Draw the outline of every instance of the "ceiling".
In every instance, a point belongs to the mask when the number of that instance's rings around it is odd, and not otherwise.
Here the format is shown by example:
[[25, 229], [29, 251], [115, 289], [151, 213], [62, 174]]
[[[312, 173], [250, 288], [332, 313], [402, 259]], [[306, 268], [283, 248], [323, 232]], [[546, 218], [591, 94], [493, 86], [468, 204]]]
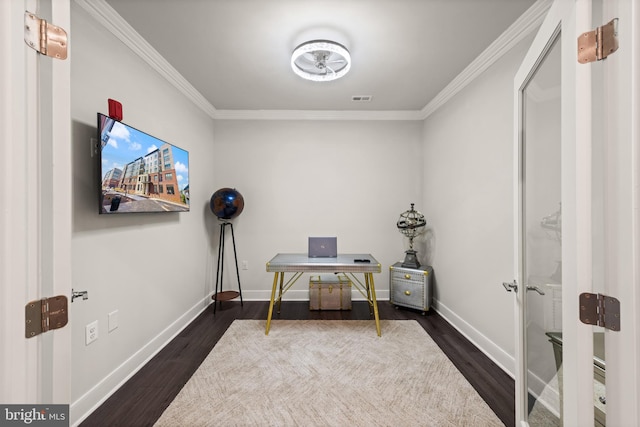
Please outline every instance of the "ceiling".
[[[105, 0], [108, 4], [150, 44], [217, 110], [310, 110], [418, 111], [422, 109], [533, 4], [535, 0]], [[298, 44], [313, 39], [330, 39], [347, 46], [352, 57], [352, 70], [343, 78], [329, 82], [308, 82], [293, 73], [290, 66], [291, 53]], [[371, 96], [371, 101], [352, 101], [353, 96]]]

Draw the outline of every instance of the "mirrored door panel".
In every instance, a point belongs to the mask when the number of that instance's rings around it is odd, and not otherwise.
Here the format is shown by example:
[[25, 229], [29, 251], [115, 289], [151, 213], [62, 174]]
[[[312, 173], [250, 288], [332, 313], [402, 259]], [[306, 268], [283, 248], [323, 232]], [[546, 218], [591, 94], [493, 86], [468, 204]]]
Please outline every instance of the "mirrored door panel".
[[561, 140], [561, 100], [560, 35], [558, 35], [527, 84], [523, 93], [524, 132], [521, 163], [523, 183], [522, 207], [523, 283], [524, 299], [526, 310], [526, 354], [529, 422], [531, 426], [561, 426], [562, 388], [562, 273]]

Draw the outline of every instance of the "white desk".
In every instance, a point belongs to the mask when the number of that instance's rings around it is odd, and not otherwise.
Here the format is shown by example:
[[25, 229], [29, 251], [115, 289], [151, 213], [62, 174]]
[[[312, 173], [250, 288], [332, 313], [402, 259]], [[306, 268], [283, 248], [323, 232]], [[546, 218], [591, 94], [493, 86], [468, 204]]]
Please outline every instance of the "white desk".
[[[277, 299], [279, 307], [284, 293], [305, 273], [342, 273], [350, 277], [355, 288], [358, 289], [372, 307], [378, 336], [381, 336], [379, 317], [373, 274], [381, 272], [381, 265], [369, 254], [339, 254], [334, 258], [311, 258], [304, 254], [278, 254], [266, 264], [266, 272], [275, 272], [270, 301], [265, 334], [269, 333], [274, 304], [276, 300], [276, 290], [279, 286], [279, 293]], [[293, 274], [286, 282], [284, 281], [285, 273]], [[361, 259], [367, 259], [371, 262], [355, 262]], [[363, 281], [354, 275], [363, 274]]]

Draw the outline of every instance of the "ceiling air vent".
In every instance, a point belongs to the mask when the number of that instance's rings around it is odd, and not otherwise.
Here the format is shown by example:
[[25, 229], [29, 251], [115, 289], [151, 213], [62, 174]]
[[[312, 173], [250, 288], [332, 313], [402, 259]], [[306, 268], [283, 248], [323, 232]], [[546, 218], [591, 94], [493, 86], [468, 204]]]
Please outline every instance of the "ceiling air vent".
[[352, 101], [357, 102], [367, 102], [371, 101], [372, 96], [368, 95], [363, 95], [365, 96], [352, 96]]

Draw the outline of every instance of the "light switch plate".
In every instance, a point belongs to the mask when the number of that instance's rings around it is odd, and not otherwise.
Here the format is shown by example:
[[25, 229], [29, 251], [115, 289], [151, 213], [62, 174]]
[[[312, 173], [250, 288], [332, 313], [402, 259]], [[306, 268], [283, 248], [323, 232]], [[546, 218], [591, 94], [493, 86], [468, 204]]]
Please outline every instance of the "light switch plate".
[[118, 328], [118, 314], [119, 312], [120, 311], [116, 310], [108, 314], [108, 331], [111, 332], [116, 329]]

